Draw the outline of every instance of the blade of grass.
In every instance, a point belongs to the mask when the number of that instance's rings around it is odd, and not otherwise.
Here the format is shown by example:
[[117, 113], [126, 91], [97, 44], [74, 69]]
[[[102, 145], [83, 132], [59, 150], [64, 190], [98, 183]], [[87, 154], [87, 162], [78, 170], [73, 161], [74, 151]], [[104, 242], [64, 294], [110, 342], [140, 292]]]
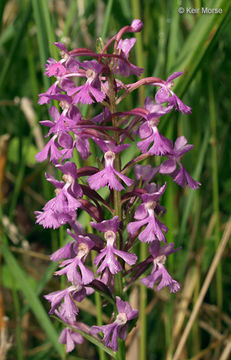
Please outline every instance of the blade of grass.
[[5, 6], [7, 2], [7, 0], [1, 0], [0, 5], [0, 30], [1, 32], [2, 24], [2, 19]]
[[[167, 72], [169, 73], [171, 68], [174, 64], [179, 46], [179, 14], [177, 10], [178, 4], [178, 0], [171, 1], [171, 22], [170, 24], [167, 51]], [[174, 195], [175, 185], [172, 181], [168, 181], [165, 197], [166, 208], [167, 210], [165, 217], [165, 224], [169, 230], [167, 234], [166, 233], [166, 238], [169, 243], [174, 243], [175, 238], [174, 233], [174, 227], [176, 226], [177, 210], [174, 205]], [[174, 347], [174, 340], [172, 335], [174, 316], [175, 299], [170, 296], [170, 301], [165, 304], [165, 309], [164, 311], [167, 317], [164, 323], [165, 328], [165, 332], [166, 346], [168, 350], [167, 358], [169, 359], [172, 358], [172, 354]], [[174, 123], [172, 118], [168, 123], [166, 134], [167, 138], [173, 140], [174, 128]], [[168, 268], [170, 273], [174, 273], [175, 257], [173, 253], [168, 260]]]
[[213, 259], [208, 272], [201, 289], [196, 303], [194, 307], [184, 331], [178, 344], [174, 355], [173, 360], [177, 360], [179, 359], [183, 349], [186, 341], [190, 333], [193, 324], [197, 316], [207, 292], [212, 280], [217, 267], [221, 259], [224, 252], [226, 246], [230, 238], [231, 234], [231, 218], [229, 218], [224, 231], [223, 236], [220, 243], [216, 253]]
[[[19, 160], [20, 160], [19, 164], [20, 164], [19, 170], [17, 176], [15, 185], [12, 196], [9, 213], [9, 221], [11, 222], [14, 216], [14, 214], [21, 188], [24, 176], [26, 165], [26, 158], [25, 154], [22, 154], [22, 155]], [[21, 138], [22, 142], [25, 141], [25, 142], [28, 146], [32, 139], [32, 135], [30, 134], [28, 138], [25, 139]], [[25, 146], [25, 149], [27, 149], [27, 146]]]
[[31, 287], [27, 280], [27, 276], [19, 265], [17, 261], [6, 245], [6, 239], [1, 245], [2, 254], [10, 270], [12, 275], [17, 282], [20, 286], [21, 290], [37, 320], [41, 327], [43, 329], [51, 343], [52, 343], [54, 348], [61, 357], [63, 357], [63, 348], [58, 341], [58, 335], [49, 318], [40, 301]]
[[[184, 207], [184, 210], [181, 224], [177, 239], [176, 245], [181, 244], [183, 243], [183, 239], [186, 229], [187, 222], [190, 214], [195, 194], [195, 191], [192, 189], [190, 189], [186, 203]], [[199, 179], [201, 174], [202, 168], [204, 161], [205, 156], [209, 142], [209, 136], [210, 134], [209, 127], [206, 127], [206, 129], [201, 148], [200, 153], [198, 158], [198, 162], [193, 176], [193, 178]], [[182, 257], [181, 262], [177, 269], [179, 269], [176, 275], [176, 277], [181, 275], [179, 274], [184, 274], [185, 272], [186, 265], [191, 252], [190, 253], [191, 242], [186, 243], [186, 247], [185, 251], [187, 255], [183, 258]]]
[[12, 287], [13, 285], [12, 291], [12, 295], [14, 308], [16, 323], [16, 334], [17, 354], [17, 359], [19, 360], [23, 360], [23, 356], [22, 337], [22, 328], [21, 323], [20, 308], [20, 304], [19, 299], [18, 292], [15, 285], [15, 279], [11, 273], [12, 279]]
[[[45, 29], [44, 19], [42, 15], [40, 4], [38, 0], [32, 0], [32, 4], [35, 22], [37, 30], [37, 36], [39, 49], [40, 57], [40, 64], [42, 72], [43, 70], [43, 64], [45, 64], [48, 57], [48, 43], [45, 31], [44, 29]], [[48, 89], [49, 85], [49, 81], [47, 77], [43, 75], [44, 88]]]
[[[182, 242], [185, 232], [188, 218], [191, 210], [192, 204], [194, 198], [195, 192], [194, 190], [190, 189], [189, 192], [187, 201], [184, 208], [184, 211], [180, 228], [179, 233], [177, 239], [179, 245]], [[198, 160], [197, 165], [195, 171], [193, 175], [193, 178], [198, 179], [200, 178], [201, 170], [202, 172], [202, 167], [204, 162], [205, 156], [209, 142], [209, 138], [210, 132], [209, 127], [206, 127], [206, 129], [201, 148], [200, 153], [198, 157]]]
[[[231, 3], [225, 0], [217, 0], [213, 5], [214, 7], [223, 9], [223, 13], [218, 16], [214, 14], [210, 16], [205, 16], [202, 14], [190, 32], [181, 50], [179, 58], [177, 62], [175, 62], [174, 66], [171, 70], [170, 73], [183, 70], [185, 75], [175, 80], [174, 92], [180, 97], [182, 97], [194, 78], [196, 73], [201, 66], [208, 53], [209, 50], [222, 31], [229, 21], [231, 14]], [[169, 120], [170, 115], [166, 115], [162, 120], [159, 127], [162, 129]]]
[[[220, 240], [220, 232], [219, 209], [219, 194], [218, 171], [218, 164], [217, 149], [216, 126], [216, 114], [214, 94], [213, 84], [211, 75], [208, 80], [209, 98], [209, 103], [210, 121], [212, 140], [211, 138], [212, 152], [212, 177], [213, 199], [213, 210], [215, 214], [216, 223], [215, 224], [215, 252], [219, 246]], [[222, 309], [223, 298], [222, 283], [222, 264], [220, 263], [216, 270], [216, 281], [217, 299], [217, 303], [220, 310]]]
[[12, 45], [4, 63], [3, 70], [2, 68], [0, 79], [0, 89], [3, 89], [4, 86], [9, 72], [10, 67], [11, 67], [13, 62], [16, 58], [17, 49], [18, 49], [23, 38], [27, 27], [28, 22], [31, 16], [31, 2], [29, 2], [26, 11], [19, 14], [19, 18], [21, 18], [22, 19], [20, 25], [18, 25], [14, 40], [13, 41]]
[[108, 0], [107, 6], [106, 9], [104, 21], [102, 29], [102, 34], [101, 36], [103, 40], [104, 40], [107, 33], [108, 27], [109, 22], [111, 14], [113, 2], [113, 0]]
[[74, 0], [73, 0], [70, 6], [69, 7], [68, 12], [66, 16], [66, 19], [63, 32], [62, 37], [67, 37], [71, 27], [72, 23], [74, 17], [77, 12], [77, 2]]
[[171, 20], [169, 32], [169, 37], [167, 51], [167, 69], [169, 73], [171, 69], [173, 67], [174, 67], [177, 51], [179, 47], [179, 14], [177, 10], [176, 11], [179, 2], [178, 0], [174, 0], [171, 4], [172, 5], [171, 12]]
[[53, 58], [57, 58], [59, 54], [58, 49], [53, 44], [56, 40], [55, 34], [54, 31], [54, 25], [53, 27], [51, 16], [50, 17], [49, 2], [46, 0], [39, 0], [40, 4], [40, 7], [42, 11], [43, 16], [46, 29], [46, 33], [48, 41], [49, 44], [48, 44], [50, 51], [50, 53]]

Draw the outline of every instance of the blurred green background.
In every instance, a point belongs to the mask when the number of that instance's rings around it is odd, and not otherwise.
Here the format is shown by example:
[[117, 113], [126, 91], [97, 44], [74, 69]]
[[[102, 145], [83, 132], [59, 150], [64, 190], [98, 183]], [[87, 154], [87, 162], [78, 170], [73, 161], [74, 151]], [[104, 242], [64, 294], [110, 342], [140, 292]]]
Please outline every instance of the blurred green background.
[[[129, 337], [127, 360], [138, 360], [172, 359], [197, 300], [214, 256], [225, 231], [230, 229], [231, 195], [230, 165], [231, 161], [231, 134], [230, 130], [231, 94], [230, 70], [231, 60], [230, 12], [231, 2], [227, 0], [202, 1], [132, 0], [0, 0], [0, 116], [1, 120], [0, 151], [1, 250], [0, 259], [1, 270], [0, 295], [0, 331], [3, 335], [0, 350], [4, 359], [14, 360], [65, 359], [97, 359], [101, 356], [93, 346], [86, 342], [70, 355], [63, 356], [63, 347], [57, 343], [57, 335], [62, 327], [47, 315], [49, 307], [41, 295], [58, 289], [60, 285], [57, 279], [52, 278], [55, 264], [50, 264], [48, 255], [57, 248], [64, 235], [61, 231], [44, 230], [35, 224], [34, 211], [39, 210], [51, 198], [53, 189], [43, 180], [48, 163], [37, 164], [34, 155], [44, 147], [43, 131], [38, 122], [48, 117], [48, 108], [37, 104], [38, 94], [45, 91], [52, 80], [45, 78], [43, 65], [50, 56], [59, 59], [57, 48], [51, 44], [55, 41], [64, 42], [69, 50], [80, 46], [95, 49], [96, 38], [100, 36], [105, 40], [136, 18], [141, 18], [145, 24], [142, 33], [137, 35], [137, 45], [131, 56], [133, 63], [145, 68], [144, 76], [157, 76], [165, 79], [174, 71], [184, 71], [184, 76], [175, 82], [174, 91], [188, 105], [192, 107], [192, 114], [188, 116], [175, 112], [160, 123], [162, 133], [172, 139], [183, 134], [196, 147], [185, 159], [187, 170], [203, 184], [198, 191], [182, 190], [169, 179], [164, 204], [168, 210], [163, 222], [169, 227], [168, 240], [183, 247], [180, 253], [169, 258], [168, 268], [171, 273], [182, 285], [182, 289], [178, 294], [170, 295], [167, 291], [138, 293], [138, 286], [131, 294], [131, 301], [138, 306], [139, 300], [146, 306], [146, 313], [133, 335]], [[224, 360], [230, 358], [231, 301], [230, 303], [231, 250], [229, 242], [225, 248], [219, 265], [213, 278], [179, 359], [194, 359]], [[124, 109], [141, 106], [145, 95], [154, 96], [153, 90], [150, 86], [131, 96], [130, 100], [124, 102]], [[92, 303], [84, 302], [82, 306], [81, 320], [95, 324], [95, 308]], [[189, 9], [203, 7], [222, 9], [222, 14], [191, 14]], [[179, 6], [185, 10], [182, 15], [178, 11]]]

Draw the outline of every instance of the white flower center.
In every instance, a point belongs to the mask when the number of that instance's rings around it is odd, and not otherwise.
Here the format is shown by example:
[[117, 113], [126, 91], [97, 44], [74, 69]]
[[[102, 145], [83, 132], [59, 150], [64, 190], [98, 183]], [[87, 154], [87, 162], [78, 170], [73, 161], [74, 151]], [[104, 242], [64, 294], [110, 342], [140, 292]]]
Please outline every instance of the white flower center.
[[62, 101], [59, 102], [60, 107], [64, 110], [68, 110], [70, 106], [68, 102], [62, 100]]
[[78, 253], [77, 257], [80, 258], [81, 258], [87, 254], [88, 254], [89, 250], [88, 246], [84, 243], [80, 243], [78, 246]]
[[117, 316], [116, 321], [118, 325], [123, 325], [127, 323], [127, 317], [126, 313], [119, 313]]
[[58, 188], [54, 190], [54, 191], [57, 197], [59, 195], [62, 190], [63, 189]]
[[149, 211], [149, 210], [153, 210], [156, 206], [156, 202], [154, 201], [150, 201], [144, 204], [145, 205], [145, 209]]
[[154, 133], [158, 132], [157, 131], [157, 126], [159, 123], [159, 118], [157, 117], [155, 118], [154, 118], [150, 120], [150, 124]]
[[107, 151], [104, 155], [105, 162], [107, 166], [109, 165], [113, 165], [113, 164], [115, 157], [115, 153], [111, 151]]
[[161, 255], [157, 257], [156, 257], [153, 262], [155, 264], [160, 265], [164, 265], [166, 261], [166, 256], [165, 255]]
[[78, 285], [73, 285], [68, 288], [69, 293], [73, 291], [80, 291], [82, 289], [82, 285], [76, 284]]
[[64, 174], [62, 177], [62, 178], [64, 181], [65, 182], [68, 184], [72, 184], [74, 180], [72, 176], [68, 174]]
[[112, 231], [108, 230], [110, 231], [106, 231], [104, 235], [104, 236], [106, 240], [108, 245], [113, 245], [116, 238], [116, 234]]
[[87, 80], [93, 81], [96, 75], [96, 74], [92, 69], [88, 69], [86, 72], [86, 77], [89, 79]]

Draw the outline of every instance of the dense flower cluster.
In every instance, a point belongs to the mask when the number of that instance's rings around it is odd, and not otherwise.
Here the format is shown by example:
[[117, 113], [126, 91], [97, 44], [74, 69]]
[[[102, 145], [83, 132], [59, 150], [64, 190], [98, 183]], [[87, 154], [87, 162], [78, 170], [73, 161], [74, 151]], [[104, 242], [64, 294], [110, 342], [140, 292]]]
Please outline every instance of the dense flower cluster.
[[[45, 296], [51, 304], [50, 314], [57, 314], [67, 325], [60, 335], [60, 342], [65, 343], [67, 352], [72, 351], [76, 345], [83, 342], [83, 337], [78, 333], [78, 329], [97, 337], [108, 347], [116, 351], [118, 347], [117, 338], [125, 340], [128, 332], [128, 323], [138, 315], [138, 311], [131, 308], [127, 301], [126, 289], [128, 284], [141, 277], [141, 283], [157, 291], [167, 286], [171, 292], [176, 292], [180, 287], [177, 281], [172, 278], [165, 267], [166, 257], [180, 249], [174, 249], [174, 244], [166, 244], [165, 234], [168, 230], [160, 219], [166, 211], [161, 204], [161, 198], [166, 189], [166, 183], [156, 184], [156, 178], [163, 174], [167, 174], [182, 187], [188, 186], [196, 190], [200, 184], [191, 177], [182, 164], [181, 160], [184, 154], [193, 148], [183, 136], [177, 138], [174, 144], [159, 132], [160, 119], [174, 109], [183, 113], [190, 113], [191, 109], [180, 100], [172, 90], [174, 79], [182, 75], [182, 72], [173, 73], [166, 81], [154, 77], [144, 78], [134, 83], [125, 84], [117, 75], [124, 77], [132, 75], [139, 76], [144, 70], [129, 62], [129, 54], [135, 43], [135, 38], [122, 39], [123, 34], [140, 31], [143, 25], [140, 20], [134, 20], [130, 26], [125, 26], [97, 53], [89, 49], [83, 48], [70, 51], [61, 43], [55, 43], [61, 53], [61, 60], [49, 59], [45, 66], [46, 70], [45, 75], [55, 78], [55, 82], [46, 92], [39, 95], [39, 104], [49, 104], [53, 100], [57, 101], [61, 110], [52, 105], [49, 110], [51, 119], [40, 122], [49, 129], [47, 136], [49, 140], [44, 148], [36, 157], [39, 162], [48, 159], [62, 175], [62, 180], [55, 179], [52, 175], [46, 174], [46, 178], [54, 187], [55, 196], [36, 215], [37, 223], [46, 228], [56, 229], [66, 224], [68, 236], [72, 240], [51, 255], [51, 261], [59, 261], [59, 268], [54, 274], [59, 276], [66, 275], [68, 285], [66, 289], [56, 291]], [[109, 324], [90, 328], [77, 321], [79, 312], [78, 305], [84, 298], [98, 289], [110, 296], [115, 305], [114, 320]], [[133, 109], [123, 112], [118, 112], [117, 105], [134, 90], [145, 84], [157, 87], [155, 103], [151, 97], [146, 98], [143, 107]], [[132, 251], [136, 239], [149, 244], [149, 256], [141, 263], [137, 263], [137, 257]], [[131, 145], [131, 140], [136, 142], [137, 147], [141, 154], [121, 168], [120, 156]], [[78, 214], [85, 210], [93, 220], [91, 224], [96, 233], [84, 233], [82, 226], [78, 221]], [[89, 119], [83, 117], [78, 107], [79, 104], [88, 104], [98, 109], [97, 103], [102, 107], [97, 115]], [[102, 155], [97, 167], [89, 165], [86, 161], [91, 154], [90, 149], [91, 141]], [[157, 168], [137, 163], [152, 156], [165, 157]], [[73, 159], [76, 150], [85, 166], [78, 169]], [[104, 200], [97, 191], [106, 186], [110, 191], [110, 196]], [[91, 270], [89, 253], [94, 250], [98, 253], [94, 259], [95, 273]], [[118, 273], [121, 273], [123, 292], [117, 293]], [[152, 266], [151, 272], [147, 276], [147, 270]], [[93, 158], [93, 165], [97, 164]]]

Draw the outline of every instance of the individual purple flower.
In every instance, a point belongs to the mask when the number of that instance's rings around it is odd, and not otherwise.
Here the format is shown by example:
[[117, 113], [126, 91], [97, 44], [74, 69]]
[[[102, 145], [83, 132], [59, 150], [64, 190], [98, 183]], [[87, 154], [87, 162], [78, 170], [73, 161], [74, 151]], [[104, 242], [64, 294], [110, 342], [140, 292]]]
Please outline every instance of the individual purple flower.
[[62, 91], [62, 90], [59, 86], [59, 82], [57, 81], [53, 84], [52, 84], [50, 88], [44, 93], [39, 94], [39, 98], [38, 103], [41, 105], [45, 104], [49, 104], [51, 99], [50, 95], [51, 96], [55, 96], [61, 93]]
[[68, 228], [67, 231], [67, 232], [74, 240], [71, 241], [67, 243], [67, 244], [60, 248], [50, 255], [50, 259], [53, 261], [58, 261], [62, 259], [66, 259], [75, 257], [78, 252], [78, 244], [80, 244], [83, 238], [83, 236], [82, 231], [78, 233], [73, 234]]
[[170, 112], [173, 108], [173, 106], [171, 105], [164, 107], [160, 104], [156, 104], [154, 103], [152, 98], [150, 97], [146, 97], [144, 103], [144, 108], [147, 112], [146, 119], [149, 120], [156, 119], [157, 124], [158, 122], [158, 118]]
[[171, 277], [164, 266], [167, 256], [179, 250], [179, 248], [174, 250], [174, 245], [173, 243], [165, 245], [161, 247], [159, 241], [153, 241], [150, 246], [149, 250], [152, 256], [153, 260], [153, 267], [152, 271], [150, 275], [142, 279], [141, 282], [146, 286], [150, 288], [154, 288], [154, 285], [157, 284], [156, 290], [158, 291], [164, 287], [168, 287], [171, 293], [178, 291], [180, 287], [179, 283]]
[[182, 113], [191, 113], [191, 108], [183, 103], [175, 94], [171, 89], [172, 88], [174, 84], [173, 80], [183, 74], [183, 72], [175, 72], [170, 76], [169, 76], [167, 80], [163, 83], [155, 84], [161, 87], [160, 88], [157, 92], [155, 96], [155, 100], [157, 104], [162, 104], [167, 102], [170, 104], [168, 105], [173, 105], [175, 109], [180, 111]]
[[75, 285], [86, 285], [92, 282], [94, 278], [93, 272], [86, 267], [83, 262], [87, 259], [86, 258], [90, 251], [94, 246], [94, 242], [90, 238], [85, 236], [79, 235], [82, 240], [78, 244], [76, 249], [77, 253], [75, 257], [63, 261], [60, 265], [60, 267], [64, 267], [60, 270], [55, 272], [55, 275], [62, 275], [66, 274], [67, 278], [71, 282]]
[[146, 225], [145, 229], [139, 234], [138, 239], [143, 242], [151, 242], [157, 239], [160, 241], [166, 241], [165, 237], [163, 233], [167, 233], [167, 227], [157, 219], [156, 220], [154, 209], [157, 207], [159, 198], [164, 192], [166, 187], [166, 182], [162, 187], [154, 189], [156, 191], [150, 194], [148, 193], [141, 195], [143, 202], [142, 204], [138, 206], [135, 212], [134, 217], [136, 221], [134, 222], [130, 222], [127, 227], [127, 231], [134, 236], [139, 230], [142, 226]]
[[[71, 319], [66, 316], [66, 312], [64, 306], [64, 304], [61, 304], [58, 310], [55, 310], [55, 315], [57, 315], [63, 322], [72, 327], [67, 327], [64, 329], [62, 331], [59, 338], [59, 342], [66, 345], [66, 352], [70, 352], [74, 349], [76, 344], [81, 344], [85, 341], [84, 340], [83, 336], [76, 331], [74, 330], [83, 330], [81, 325], [83, 325], [83, 324]], [[87, 326], [83, 326], [88, 330], [86, 331], [89, 331]]]
[[66, 318], [70, 321], [74, 321], [77, 314], [78, 314], [79, 310], [76, 305], [75, 301], [80, 302], [86, 297], [87, 293], [86, 289], [84, 286], [80, 285], [72, 285], [66, 289], [58, 291], [53, 292], [44, 296], [46, 300], [48, 300], [51, 304], [51, 308], [49, 314], [54, 314], [54, 313], [57, 308], [61, 303], [63, 300], [63, 313]]
[[137, 145], [142, 152], [143, 153], [147, 153], [151, 155], [163, 156], [171, 152], [171, 149], [172, 145], [171, 141], [159, 133], [157, 126], [158, 122], [157, 118], [153, 118], [152, 120], [144, 122], [140, 127], [139, 130], [140, 137], [145, 140], [143, 140], [137, 143]]
[[60, 150], [58, 145], [55, 140], [57, 139], [57, 135], [54, 135], [50, 140], [45, 146], [41, 152], [37, 153], [35, 157], [38, 162], [41, 162], [45, 160], [50, 156], [50, 161], [55, 163], [56, 162], [61, 158], [62, 158], [64, 154], [64, 149]]
[[99, 326], [92, 326], [91, 330], [91, 334], [94, 335], [100, 332], [103, 332], [105, 345], [115, 351], [119, 350], [118, 349], [118, 337], [124, 341], [126, 340], [128, 328], [128, 321], [129, 321], [137, 317], [138, 313], [138, 310], [132, 310], [132, 309], [128, 302], [122, 301], [117, 295], [116, 300], [116, 304], [118, 312], [116, 319], [113, 323], [107, 325]]
[[101, 250], [99, 255], [95, 256], [94, 263], [97, 267], [101, 263], [97, 271], [97, 273], [105, 271], [105, 269], [109, 269], [110, 273], [114, 275], [120, 271], [122, 271], [122, 267], [120, 263], [116, 258], [116, 255], [121, 258], [130, 265], [133, 265], [136, 261], [138, 257], [134, 254], [128, 253], [124, 251], [117, 250], [115, 245], [116, 239], [116, 233], [119, 229], [120, 221], [118, 215], [109, 220], [105, 220], [99, 223], [91, 222], [92, 227], [104, 233], [104, 236], [107, 243], [105, 248]]
[[[66, 346], [66, 352], [68, 353], [74, 350], [75, 346], [78, 344], [82, 344], [84, 341], [84, 339], [82, 335], [75, 331], [70, 328], [66, 327], [67, 328], [63, 329], [61, 333], [58, 341], [60, 342], [58, 343], [65, 344]], [[76, 327], [75, 327], [75, 328], [79, 329]]]
[[41, 224], [45, 227], [51, 227], [56, 228], [68, 222], [73, 222], [76, 216], [76, 210], [82, 205], [77, 198], [81, 198], [83, 193], [80, 186], [77, 182], [77, 175], [76, 164], [68, 162], [63, 165], [56, 165], [64, 172], [63, 179], [65, 181], [59, 181], [55, 180], [52, 176], [46, 175], [47, 180], [55, 186], [55, 192], [56, 196], [45, 204], [42, 212], [36, 212], [37, 223]]
[[46, 69], [46, 72], [43, 74], [46, 75], [49, 77], [53, 77], [52, 76], [58, 77], [62, 76], [66, 73], [66, 69], [63, 65], [61, 61], [56, 61], [55, 59], [51, 58], [50, 58], [46, 61], [48, 62], [44, 65]]
[[93, 175], [88, 177], [88, 182], [91, 189], [98, 190], [102, 187], [105, 187], [107, 184], [110, 189], [114, 189], [118, 191], [120, 191], [124, 189], [123, 185], [118, 181], [117, 177], [118, 177], [128, 186], [132, 185], [133, 181], [126, 176], [115, 170], [114, 166], [113, 166], [115, 158], [115, 153], [119, 151], [114, 151], [114, 152], [110, 150], [104, 154], [105, 164], [105, 168], [102, 170]]
[[137, 180], [139, 180], [141, 179], [146, 182], [150, 182], [153, 178], [159, 171], [159, 166], [154, 168], [151, 167], [151, 165], [142, 165], [136, 164], [134, 167], [134, 172]]
[[54, 44], [60, 51], [61, 57], [62, 55], [62, 60], [59, 61], [64, 65], [68, 72], [69, 73], [74, 73], [77, 77], [79, 70], [80, 62], [74, 58], [71, 54], [66, 48], [64, 44], [59, 42], [54, 42]]
[[101, 89], [101, 83], [99, 79], [99, 75], [102, 71], [103, 67], [99, 63], [94, 60], [90, 61], [85, 61], [80, 64], [86, 70], [85, 75], [87, 79], [86, 83], [80, 86], [76, 87], [74, 82], [70, 80], [68, 83], [62, 83], [63, 88], [67, 93], [70, 96], [74, 95], [73, 99], [73, 103], [91, 104], [94, 102], [101, 102], [105, 99], [106, 95]]
[[137, 76], [141, 75], [144, 70], [144, 69], [138, 67], [134, 65], [129, 62], [123, 60], [125, 59], [128, 60], [129, 53], [133, 47], [137, 39], [133, 38], [129, 38], [131, 39], [120, 40], [117, 47], [120, 51], [120, 53], [123, 58], [123, 59], [119, 59], [118, 63], [118, 67], [116, 70], [117, 73], [120, 73], [121, 76], [125, 76], [127, 77], [133, 74]]
[[49, 110], [50, 115], [53, 120], [53, 121], [48, 120], [42, 121], [40, 123], [45, 126], [49, 127], [49, 131], [46, 137], [52, 134], [60, 135], [64, 133], [67, 133], [74, 130], [76, 126], [81, 120], [81, 114], [77, 107], [73, 105], [66, 103], [64, 101], [60, 104], [63, 109], [61, 116], [58, 110], [55, 106], [51, 106]]
[[98, 268], [97, 273], [103, 272], [107, 267], [113, 276], [114, 275], [120, 271], [122, 271], [122, 267], [120, 263], [116, 258], [116, 255], [121, 258], [127, 263], [132, 266], [137, 260], [137, 255], [133, 254], [123, 251], [116, 249], [115, 243], [116, 241], [116, 235], [114, 231], [109, 230], [104, 233], [105, 241], [106, 239], [107, 243], [106, 247], [100, 251], [100, 254], [96, 256], [94, 260], [94, 263], [97, 267], [100, 263], [100, 265]]
[[[185, 188], [186, 183], [190, 188], [194, 189], [197, 189], [201, 184], [195, 180], [191, 178], [191, 177], [181, 163], [181, 159], [184, 154], [191, 150], [191, 149], [195, 146], [187, 143], [187, 139], [183, 136], [181, 136], [176, 139], [173, 150], [172, 149], [171, 154], [168, 155], [168, 159], [163, 162], [160, 167], [160, 173], [165, 174], [169, 174], [177, 184], [184, 188]], [[177, 168], [177, 165], [179, 165], [179, 168]]]

